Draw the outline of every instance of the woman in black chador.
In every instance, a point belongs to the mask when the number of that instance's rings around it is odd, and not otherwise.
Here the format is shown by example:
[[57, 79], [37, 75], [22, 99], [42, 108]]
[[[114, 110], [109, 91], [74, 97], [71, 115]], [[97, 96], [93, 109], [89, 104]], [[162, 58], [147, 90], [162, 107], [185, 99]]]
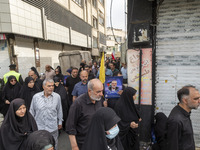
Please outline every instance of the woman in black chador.
[[133, 89], [135, 88], [127, 87], [123, 92], [120, 98], [115, 107], [115, 110], [117, 114], [121, 119], [122, 120], [118, 123], [120, 131], [119, 136], [121, 140], [123, 146], [125, 150], [139, 150], [138, 128], [138, 124], [141, 119], [137, 110], [135, 106], [134, 101], [136, 98], [136, 94], [137, 90]]
[[90, 126], [89, 127], [88, 132], [85, 139], [83, 147], [81, 150], [124, 150], [124, 149], [118, 136], [119, 130], [117, 123], [121, 120], [120, 119], [112, 109], [107, 107], [103, 107], [99, 109], [98, 109], [96, 113], [93, 115]]
[[3, 107], [2, 112], [2, 113], [4, 116], [4, 118], [9, 108], [11, 101], [15, 99], [15, 98], [19, 98], [20, 96], [20, 92], [21, 86], [17, 80], [16, 81], [16, 77], [11, 75], [11, 76], [8, 77], [8, 81], [3, 89], [2, 95], [2, 99], [5, 104]]
[[63, 124], [63, 128], [65, 127], [65, 123], [67, 119], [69, 106], [68, 105], [68, 101], [69, 101], [67, 92], [65, 88], [58, 77], [54, 77], [55, 86], [54, 91], [55, 92], [59, 94], [61, 98], [62, 107], [63, 115], [63, 121], [64, 119]]
[[37, 130], [37, 126], [35, 121], [31, 114], [27, 111], [26, 110], [25, 103], [23, 99], [18, 98], [18, 99], [13, 100], [10, 105], [9, 109], [6, 116], [0, 129], [0, 150], [26, 150], [25, 146], [24, 148], [24, 143], [30, 133], [35, 131]]
[[35, 86], [34, 85], [34, 81], [32, 77], [26, 77], [24, 84], [20, 91], [20, 98], [24, 99], [25, 101], [25, 103], [27, 111], [29, 111], [32, 99], [34, 95], [35, 94], [41, 91]]
[[152, 147], [153, 150], [166, 150], [167, 146], [166, 143], [167, 143], [165, 139], [166, 137], [165, 138], [166, 134], [166, 129], [167, 117], [164, 113], [160, 112], [158, 112], [155, 116], [155, 118], [156, 122], [154, 127], [155, 135], [157, 143], [155, 143]]
[[60, 82], [63, 84], [64, 80], [64, 77], [62, 73], [61, 68], [62, 67], [58, 66], [57, 67], [55, 70], [56, 77], [58, 77]]
[[36, 131], [32, 133], [31, 133], [27, 140], [25, 147], [26, 147], [26, 150], [54, 150], [55, 145], [55, 141], [53, 137], [48, 131], [44, 130], [38, 130], [40, 131]]

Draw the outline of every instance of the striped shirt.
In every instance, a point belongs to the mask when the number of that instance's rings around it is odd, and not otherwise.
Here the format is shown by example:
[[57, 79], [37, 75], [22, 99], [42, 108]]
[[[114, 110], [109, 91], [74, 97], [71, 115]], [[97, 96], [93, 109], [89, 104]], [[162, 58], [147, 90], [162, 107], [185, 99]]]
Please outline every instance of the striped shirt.
[[52, 132], [58, 129], [58, 125], [62, 125], [62, 116], [63, 118], [62, 109], [61, 100], [60, 96], [56, 93], [53, 92], [50, 96], [46, 97], [45, 98], [44, 93], [43, 91], [34, 95], [32, 100], [30, 108], [30, 112], [35, 119], [36, 122], [38, 127], [38, 130], [48, 130], [46, 131]]

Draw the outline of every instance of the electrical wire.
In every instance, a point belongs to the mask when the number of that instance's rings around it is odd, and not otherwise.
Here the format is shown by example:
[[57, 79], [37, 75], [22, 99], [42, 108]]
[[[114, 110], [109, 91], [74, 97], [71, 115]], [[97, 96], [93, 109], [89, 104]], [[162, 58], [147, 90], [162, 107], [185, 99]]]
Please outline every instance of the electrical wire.
[[116, 43], [119, 45], [121, 44], [119, 43], [118, 42], [116, 39], [113, 28], [112, 23], [112, 6], [113, 0], [111, 0], [110, 11], [110, 20], [111, 30]]

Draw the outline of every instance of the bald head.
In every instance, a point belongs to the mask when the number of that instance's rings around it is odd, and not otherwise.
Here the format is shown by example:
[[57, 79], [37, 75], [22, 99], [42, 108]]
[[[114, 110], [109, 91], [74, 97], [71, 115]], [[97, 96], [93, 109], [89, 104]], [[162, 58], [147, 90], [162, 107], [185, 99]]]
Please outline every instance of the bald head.
[[100, 86], [102, 85], [103, 87], [103, 85], [101, 81], [98, 79], [93, 79], [89, 81], [88, 84], [88, 91], [90, 89], [91, 90], [95, 89], [93, 88], [95, 87], [97, 86], [95, 85]]
[[99, 101], [103, 95], [103, 86], [102, 82], [98, 79], [93, 79], [89, 81], [88, 84], [88, 93], [90, 98], [95, 101]]
[[88, 72], [85, 70], [83, 70], [82, 72], [81, 70], [80, 77], [83, 84], [86, 84], [88, 80]]

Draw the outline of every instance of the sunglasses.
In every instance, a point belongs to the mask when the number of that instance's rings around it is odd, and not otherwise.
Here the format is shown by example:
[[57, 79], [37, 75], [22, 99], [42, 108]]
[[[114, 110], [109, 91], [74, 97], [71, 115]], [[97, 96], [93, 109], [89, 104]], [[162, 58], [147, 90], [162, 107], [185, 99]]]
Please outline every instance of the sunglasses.
[[17, 82], [15, 81], [17, 80], [14, 79], [10, 80], [10, 82], [15, 82], [13, 81]]

